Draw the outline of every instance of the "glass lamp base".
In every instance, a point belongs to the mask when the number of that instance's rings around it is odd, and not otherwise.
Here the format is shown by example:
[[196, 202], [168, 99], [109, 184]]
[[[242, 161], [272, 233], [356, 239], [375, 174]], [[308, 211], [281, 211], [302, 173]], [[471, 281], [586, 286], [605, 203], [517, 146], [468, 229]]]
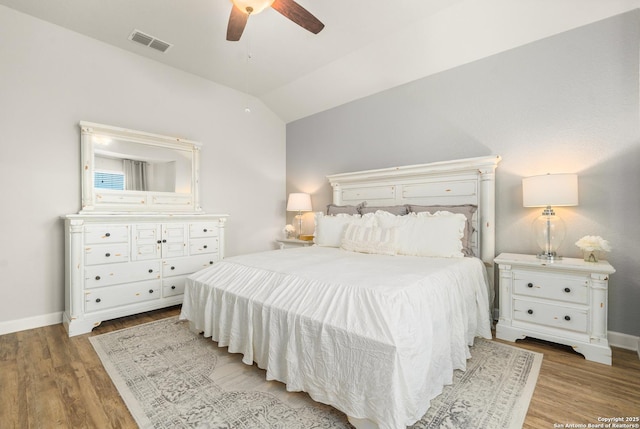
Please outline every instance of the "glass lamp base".
[[562, 259], [556, 252], [560, 246], [565, 236], [565, 225], [561, 218], [555, 214], [551, 208], [547, 207], [543, 214], [534, 220], [532, 227], [535, 239], [541, 252], [536, 256], [543, 260], [552, 261]]
[[549, 253], [541, 252], [536, 255], [537, 258], [543, 260], [550, 261], [554, 261], [561, 260], [563, 256], [558, 255], [554, 252]]

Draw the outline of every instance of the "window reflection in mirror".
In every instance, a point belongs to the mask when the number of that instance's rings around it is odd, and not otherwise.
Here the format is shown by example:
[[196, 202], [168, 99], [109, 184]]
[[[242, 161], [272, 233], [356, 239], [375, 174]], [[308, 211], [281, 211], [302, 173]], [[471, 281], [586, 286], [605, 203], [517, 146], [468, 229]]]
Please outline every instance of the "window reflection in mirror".
[[192, 171], [192, 152], [173, 148], [166, 148], [118, 139], [113, 139], [100, 136], [93, 136], [94, 150], [94, 187], [98, 189], [125, 190], [159, 192], [191, 193]]

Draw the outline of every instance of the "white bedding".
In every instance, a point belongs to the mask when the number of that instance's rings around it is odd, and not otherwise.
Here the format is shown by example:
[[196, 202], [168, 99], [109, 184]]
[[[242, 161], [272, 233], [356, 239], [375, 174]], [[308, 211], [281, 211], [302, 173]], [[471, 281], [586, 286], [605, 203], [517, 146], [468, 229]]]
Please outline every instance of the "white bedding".
[[483, 264], [477, 258], [434, 258], [361, 254], [335, 248], [313, 247], [273, 251], [228, 258], [190, 276], [186, 284], [181, 319], [188, 319], [193, 327], [234, 353], [242, 353], [246, 364], [256, 363], [267, 372], [267, 378], [285, 382], [289, 391], [307, 391], [314, 400], [331, 405], [352, 417], [370, 419], [382, 429], [396, 429], [413, 424], [427, 412], [430, 400], [441, 392], [443, 385], [451, 383], [453, 369], [464, 369], [475, 336], [491, 338], [487, 282]]

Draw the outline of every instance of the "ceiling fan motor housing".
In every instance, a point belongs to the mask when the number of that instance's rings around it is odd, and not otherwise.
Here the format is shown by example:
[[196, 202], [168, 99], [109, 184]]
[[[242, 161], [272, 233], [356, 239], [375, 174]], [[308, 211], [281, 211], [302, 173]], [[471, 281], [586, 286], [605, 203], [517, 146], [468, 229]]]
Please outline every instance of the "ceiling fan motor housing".
[[275, 0], [232, 0], [233, 4], [239, 9], [249, 14], [256, 14], [271, 6]]

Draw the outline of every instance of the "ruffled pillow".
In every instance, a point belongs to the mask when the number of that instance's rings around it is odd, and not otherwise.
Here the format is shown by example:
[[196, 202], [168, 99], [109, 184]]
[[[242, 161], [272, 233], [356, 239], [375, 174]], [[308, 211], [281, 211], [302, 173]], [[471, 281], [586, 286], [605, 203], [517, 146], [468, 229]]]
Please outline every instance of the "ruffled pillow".
[[374, 214], [362, 216], [358, 215], [338, 214], [334, 216], [325, 215], [321, 212], [315, 212], [315, 232], [314, 243], [319, 246], [332, 247], [340, 247], [343, 235], [348, 225], [352, 223], [363, 225], [373, 226], [374, 222]]
[[375, 226], [369, 226], [359, 225], [355, 223], [351, 223], [347, 227], [341, 242], [341, 248], [348, 251], [374, 254], [397, 255], [397, 232], [396, 228], [382, 228]]
[[417, 214], [411, 213], [405, 216], [396, 216], [385, 212], [379, 211], [375, 213], [377, 224], [383, 228], [397, 228], [397, 253], [403, 255], [441, 257], [464, 257], [462, 241], [466, 223], [466, 217], [462, 214], [455, 214], [448, 212], [440, 212], [433, 214], [426, 212]]

